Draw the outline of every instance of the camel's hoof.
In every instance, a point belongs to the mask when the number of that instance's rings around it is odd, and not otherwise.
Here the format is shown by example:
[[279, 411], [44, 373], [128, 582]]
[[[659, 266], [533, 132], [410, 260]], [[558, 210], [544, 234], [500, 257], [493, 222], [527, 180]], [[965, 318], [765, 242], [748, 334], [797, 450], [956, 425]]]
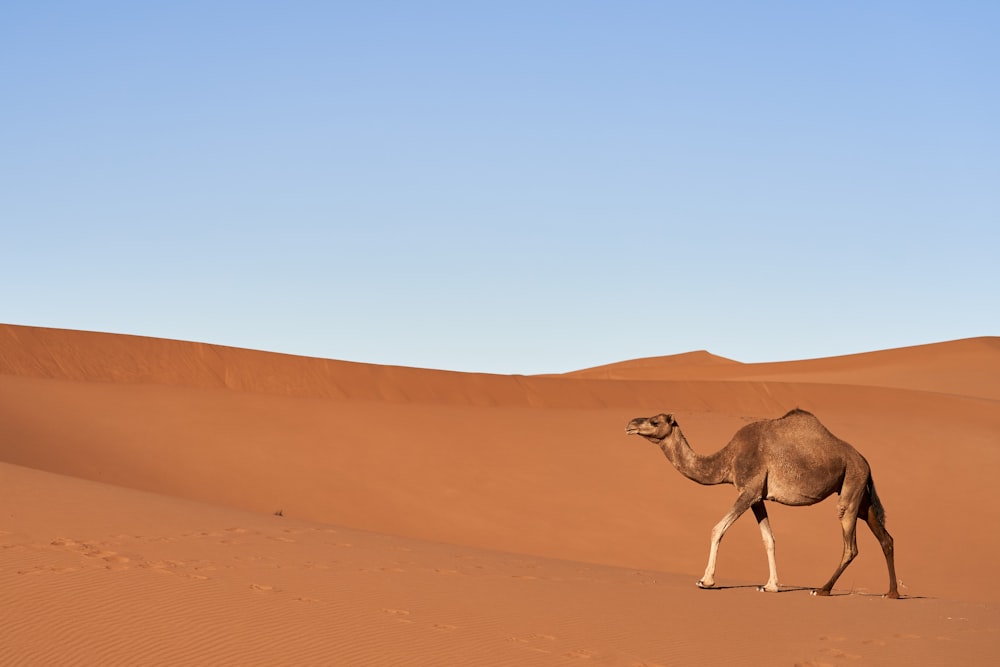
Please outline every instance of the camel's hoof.
[[898, 591], [890, 591], [883, 595], [884, 598], [893, 599], [899, 599], [900, 597]]
[[770, 587], [766, 586], [758, 586], [757, 589], [758, 592], [778, 592], [780, 588], [776, 586], [774, 587]]
[[709, 589], [714, 587], [714, 583], [708, 584], [704, 583], [701, 579], [695, 583], [700, 588], [705, 589]]
[[816, 596], [830, 596], [832, 591], [821, 589], [814, 589], [811, 593], [811, 595]]

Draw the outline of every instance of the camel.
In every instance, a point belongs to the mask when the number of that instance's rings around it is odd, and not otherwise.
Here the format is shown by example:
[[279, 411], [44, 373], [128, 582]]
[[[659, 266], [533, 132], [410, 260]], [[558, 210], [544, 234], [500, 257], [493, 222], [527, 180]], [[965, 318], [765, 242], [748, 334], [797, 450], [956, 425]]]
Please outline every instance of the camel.
[[820, 502], [835, 492], [839, 494], [838, 512], [843, 533], [844, 548], [840, 564], [822, 588], [812, 590], [812, 595], [829, 596], [835, 583], [857, 554], [856, 525], [859, 517], [864, 519], [881, 545], [887, 564], [890, 588], [884, 597], [899, 598], [894, 566], [893, 540], [885, 527], [885, 512], [875, 490], [869, 464], [857, 450], [828, 431], [813, 414], [796, 408], [778, 419], [760, 421], [741, 427], [722, 450], [703, 457], [692, 450], [673, 416], [669, 414], [634, 419], [626, 426], [626, 433], [640, 435], [658, 446], [681, 474], [702, 485], [734, 484], [739, 494], [732, 508], [712, 530], [709, 560], [704, 576], [696, 584], [702, 588], [713, 588], [719, 545], [728, 528], [748, 509], [752, 509], [761, 531], [769, 566], [769, 579], [759, 590], [777, 592], [779, 588], [775, 559], [774, 541], [764, 501], [772, 501], [791, 506], [807, 506]]

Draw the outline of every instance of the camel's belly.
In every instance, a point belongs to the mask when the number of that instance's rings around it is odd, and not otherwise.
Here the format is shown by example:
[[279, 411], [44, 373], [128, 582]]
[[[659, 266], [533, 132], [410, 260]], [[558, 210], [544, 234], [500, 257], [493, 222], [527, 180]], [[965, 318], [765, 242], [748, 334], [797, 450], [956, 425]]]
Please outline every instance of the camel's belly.
[[831, 495], [832, 490], [821, 488], [804, 488], [792, 486], [769, 480], [764, 499], [786, 505], [795, 506], [811, 505], [819, 502]]
[[811, 505], [819, 502], [823, 499], [799, 494], [777, 494], [771, 493], [766, 496], [765, 500], [779, 503], [784, 505], [797, 506]]

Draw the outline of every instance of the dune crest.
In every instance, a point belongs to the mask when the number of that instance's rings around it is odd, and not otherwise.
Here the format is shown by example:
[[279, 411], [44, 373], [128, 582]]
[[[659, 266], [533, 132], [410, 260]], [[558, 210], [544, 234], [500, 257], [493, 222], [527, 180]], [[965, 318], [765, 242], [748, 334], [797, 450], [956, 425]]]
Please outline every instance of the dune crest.
[[834, 357], [792, 361], [757, 363], [742, 363], [702, 352], [622, 362], [566, 373], [566, 377], [630, 380], [669, 380], [692, 379], [707, 380], [805, 382], [811, 383], [868, 385], [946, 393], [1000, 400], [1000, 390], [996, 378], [1000, 373], [1000, 337], [981, 337]]
[[671, 375], [681, 371], [692, 373], [707, 366], [722, 366], [739, 365], [740, 362], [713, 354], [705, 350], [699, 350], [664, 356], [643, 358], [608, 364], [572, 371], [562, 374], [563, 377], [606, 379], [670, 379]]

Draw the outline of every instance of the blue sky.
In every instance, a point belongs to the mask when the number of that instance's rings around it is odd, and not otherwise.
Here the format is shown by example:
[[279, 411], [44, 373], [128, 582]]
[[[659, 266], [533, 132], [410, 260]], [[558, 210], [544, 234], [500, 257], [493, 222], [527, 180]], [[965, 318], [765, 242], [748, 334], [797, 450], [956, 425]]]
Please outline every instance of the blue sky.
[[0, 8], [0, 322], [149, 335], [364, 362], [501, 373], [559, 372], [626, 359], [704, 349], [745, 362], [809, 358], [1000, 333], [1000, 5], [992, 2], [297, 2], [39, 2]]

